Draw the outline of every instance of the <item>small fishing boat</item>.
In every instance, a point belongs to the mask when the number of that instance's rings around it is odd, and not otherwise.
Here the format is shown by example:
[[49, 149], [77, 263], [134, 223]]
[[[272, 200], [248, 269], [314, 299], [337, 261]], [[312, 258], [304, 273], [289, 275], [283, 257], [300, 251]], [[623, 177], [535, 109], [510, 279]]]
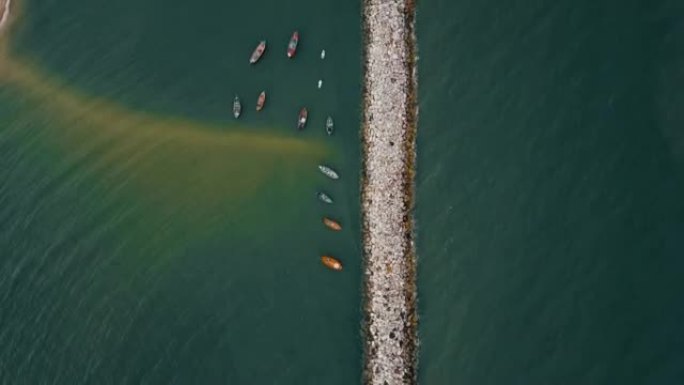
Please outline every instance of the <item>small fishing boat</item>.
[[265, 51], [266, 47], [266, 41], [262, 40], [255, 49], [252, 54], [250, 58], [250, 64], [253, 64], [257, 62], [262, 56]]
[[317, 196], [320, 201], [330, 204], [334, 203], [331, 197], [323, 192], [318, 192]]
[[343, 269], [341, 262], [333, 257], [329, 256], [323, 256], [322, 255], [321, 260], [322, 264], [332, 270], [339, 271]]
[[331, 168], [324, 165], [319, 165], [318, 167], [321, 172], [325, 175], [332, 179], [339, 179], [339, 175], [332, 169]]
[[323, 222], [325, 226], [332, 230], [336, 231], [340, 231], [342, 228], [340, 224], [334, 220], [331, 219], [327, 217], [323, 217]]
[[320, 56], [321, 59], [325, 59], [326, 53], [326, 51], [324, 50], [322, 50]]
[[236, 119], [239, 118], [239, 117], [241, 113], [241, 104], [238, 96], [236, 95], [234, 99], [233, 106], [233, 114]]
[[298, 121], [298, 125], [297, 126], [299, 130], [303, 129], [305, 126], [307, 121], [308, 113], [307, 109], [306, 108], [302, 108], [299, 113]]
[[318, 87], [319, 89], [322, 88], [323, 82], [322, 78], [321, 80], [318, 81]]
[[256, 111], [260, 111], [263, 109], [265, 102], [266, 99], [266, 95], [265, 91], [262, 91], [258, 97], [257, 103], [256, 106]]
[[298, 31], [295, 31], [291, 37], [291, 38], [288, 44], [287, 50], [287, 54], [288, 58], [292, 58], [295, 54], [297, 49], [299, 38], [299, 36]]
[[326, 122], [326, 131], [328, 135], [332, 135], [334, 128], [333, 119], [329, 116], [328, 115]]

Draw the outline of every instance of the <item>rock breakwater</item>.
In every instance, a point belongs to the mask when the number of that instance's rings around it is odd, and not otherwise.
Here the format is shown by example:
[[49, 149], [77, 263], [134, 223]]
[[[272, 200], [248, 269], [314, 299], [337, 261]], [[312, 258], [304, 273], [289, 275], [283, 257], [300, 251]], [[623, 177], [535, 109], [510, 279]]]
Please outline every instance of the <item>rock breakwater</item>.
[[365, 298], [365, 352], [364, 383], [375, 385], [416, 384], [417, 329], [415, 271], [415, 254], [412, 211], [414, 197], [415, 141], [417, 114], [415, 65], [414, 4], [412, 0], [364, 0], [364, 114], [362, 132], [363, 146], [362, 201], [364, 240]]

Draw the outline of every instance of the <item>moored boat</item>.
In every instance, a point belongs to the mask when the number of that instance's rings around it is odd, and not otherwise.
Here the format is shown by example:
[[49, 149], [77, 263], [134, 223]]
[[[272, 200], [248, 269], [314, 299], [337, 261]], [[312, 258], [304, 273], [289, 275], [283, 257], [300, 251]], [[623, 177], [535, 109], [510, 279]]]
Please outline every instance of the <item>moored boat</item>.
[[340, 224], [336, 221], [327, 217], [323, 217], [323, 222], [325, 226], [332, 230], [336, 231], [340, 231], [342, 228]]
[[250, 64], [253, 64], [257, 62], [262, 56], [265, 51], [266, 47], [266, 41], [262, 39], [253, 52], [250, 58]]
[[334, 125], [332, 117], [328, 116], [326, 122], [326, 131], [328, 135], [332, 135], [334, 129]]
[[256, 107], [256, 111], [260, 111], [263, 109], [265, 102], [266, 98], [266, 94], [265, 91], [262, 91], [259, 96], [257, 102]]
[[306, 108], [302, 108], [299, 113], [298, 120], [298, 124], [297, 126], [299, 130], [303, 129], [305, 126], [307, 121], [308, 115], [308, 111]]
[[343, 268], [341, 262], [333, 257], [323, 255], [325, 256], [321, 256], [321, 261], [323, 265], [333, 270], [337, 271], [341, 271]]
[[298, 31], [295, 31], [291, 37], [291, 38], [288, 44], [287, 53], [288, 58], [292, 58], [295, 54], [297, 49], [299, 38], [299, 36]]
[[334, 203], [333, 202], [332, 198], [330, 196], [323, 192], [318, 192], [317, 196], [320, 201], [330, 204]]
[[234, 99], [233, 106], [233, 112], [234, 116], [236, 119], [239, 118], [239, 117], [241, 113], [241, 104], [238, 96], [236, 95]]
[[332, 179], [339, 179], [339, 176], [336, 171], [335, 171], [331, 168], [324, 165], [319, 165], [318, 167], [321, 172], [325, 175]]

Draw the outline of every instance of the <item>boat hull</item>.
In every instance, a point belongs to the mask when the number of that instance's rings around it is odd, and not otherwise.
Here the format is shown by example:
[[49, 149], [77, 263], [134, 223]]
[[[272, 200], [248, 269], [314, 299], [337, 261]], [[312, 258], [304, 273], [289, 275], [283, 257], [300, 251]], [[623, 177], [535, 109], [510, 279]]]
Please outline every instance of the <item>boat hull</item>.
[[328, 117], [326, 123], [326, 131], [328, 135], [332, 135], [334, 130], [334, 125], [333, 121], [331, 117]]
[[332, 270], [337, 271], [341, 271], [343, 268], [341, 262], [333, 257], [329, 256], [322, 256], [321, 259], [322, 264]]
[[261, 58], [264, 53], [266, 49], [266, 43], [265, 41], [261, 41], [255, 49], [252, 54], [250, 58], [250, 64], [255, 64]]
[[236, 96], [233, 103], [233, 114], [235, 119], [238, 119], [241, 113], [241, 104], [238, 97]]
[[336, 221], [326, 217], [324, 217], [323, 220], [324, 225], [330, 229], [334, 231], [341, 231], [342, 229], [341, 225]]
[[308, 117], [308, 111], [306, 108], [302, 108], [300, 111], [298, 118], [298, 122], [297, 127], [301, 131], [306, 125]]
[[256, 111], [261, 111], [263, 108], [265, 104], [266, 98], [266, 94], [264, 90], [259, 96], [257, 102], [256, 107]]
[[287, 53], [288, 58], [291, 58], [295, 56], [298, 44], [299, 39], [299, 35], [297, 31], [295, 31], [292, 36], [288, 44]]
[[329, 196], [326, 194], [322, 192], [319, 192], [317, 195], [318, 199], [325, 203], [330, 204], [334, 203], [333, 202], [333, 199]]
[[325, 175], [334, 180], [339, 179], [339, 176], [336, 171], [335, 171], [329, 167], [323, 165], [319, 165], [319, 170]]

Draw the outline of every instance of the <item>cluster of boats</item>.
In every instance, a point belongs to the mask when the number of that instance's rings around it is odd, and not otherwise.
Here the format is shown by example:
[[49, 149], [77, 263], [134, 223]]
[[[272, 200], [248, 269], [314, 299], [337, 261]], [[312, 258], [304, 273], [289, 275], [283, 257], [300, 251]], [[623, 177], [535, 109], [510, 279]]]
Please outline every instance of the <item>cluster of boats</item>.
[[[266, 40], [261, 40], [252, 53], [249, 60], [250, 64], [254, 64], [258, 62], [265, 53], [267, 45]], [[287, 58], [293, 58], [296, 54], [299, 41], [299, 35], [298, 31], [294, 31], [287, 45]], [[300, 109], [297, 122], [297, 127], [299, 131], [305, 128], [308, 118], [308, 109], [304, 107]], [[238, 119], [242, 113], [242, 104], [238, 95], [236, 95], [233, 102], [233, 114], [235, 119]], [[266, 92], [262, 91], [257, 98], [256, 109], [257, 112], [263, 110], [266, 100]], [[332, 135], [334, 130], [334, 123], [332, 117], [328, 115], [325, 125], [325, 129], [328, 135]], [[325, 59], [325, 49], [321, 53], [321, 59]], [[322, 88], [322, 80], [318, 80], [318, 88]]]
[[[342, 270], [342, 265], [340, 261], [329, 255], [325, 255], [321, 257], [321, 262], [327, 267], [333, 270], [338, 271]], [[338, 173], [330, 167], [325, 165], [319, 165], [318, 167], [321, 173], [322, 173], [329, 178], [335, 180], [339, 179]], [[323, 219], [323, 224], [329, 229], [335, 231], [341, 231], [342, 227], [338, 222], [326, 216]], [[319, 200], [327, 204], [333, 204], [333, 200], [327, 193], [320, 191], [316, 194]]]
[[[250, 64], [255, 64], [261, 59], [265, 52], [267, 47], [266, 40], [261, 40], [252, 53], [249, 60]], [[329, 255], [324, 255], [320, 258], [323, 265], [333, 270], [338, 271], [343, 269], [342, 263], [334, 257]], [[293, 58], [296, 54], [299, 41], [299, 34], [296, 30], [292, 35], [287, 46], [287, 58]], [[305, 128], [308, 118], [308, 111], [305, 107], [300, 109], [297, 122], [297, 129], [301, 130]], [[323, 220], [323, 225], [333, 231], [341, 231], [342, 227], [339, 222], [324, 215]], [[335, 180], [339, 179], [338, 173], [330, 167], [325, 165], [318, 165], [319, 171], [329, 178]], [[236, 119], [240, 117], [242, 110], [242, 105], [239, 97], [236, 95], [233, 102], [233, 114]], [[256, 107], [256, 112], [260, 111], [264, 108], [266, 100], [266, 92], [262, 91], [257, 98]], [[333, 198], [322, 191], [317, 192], [317, 198], [321, 201], [327, 204], [334, 204]], [[332, 135], [334, 130], [334, 123], [332, 117], [328, 116], [325, 123], [325, 129], [328, 135]], [[321, 59], [325, 59], [325, 49], [321, 53]], [[322, 80], [318, 80], [318, 86], [319, 90], [322, 86]]]

